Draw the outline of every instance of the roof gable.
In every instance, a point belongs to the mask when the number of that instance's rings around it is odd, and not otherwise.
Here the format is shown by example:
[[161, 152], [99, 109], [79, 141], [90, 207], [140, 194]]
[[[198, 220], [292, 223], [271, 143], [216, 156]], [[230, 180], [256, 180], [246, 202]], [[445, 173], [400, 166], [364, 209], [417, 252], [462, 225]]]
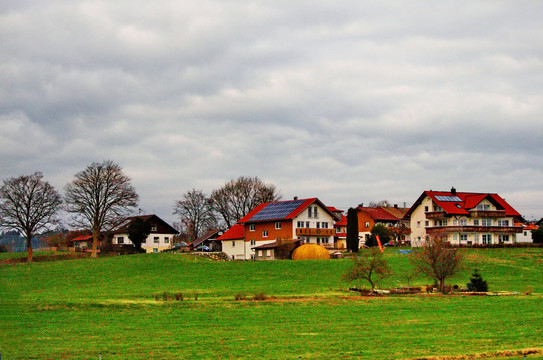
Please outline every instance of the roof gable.
[[170, 225], [153, 213], [149, 215], [140, 215], [136, 216], [128, 217], [112, 232], [118, 234], [125, 234], [128, 230], [129, 225], [131, 224], [134, 219], [139, 218], [145, 221], [149, 221], [151, 224], [156, 225], [157, 229], [156, 231], [151, 231], [151, 233], [177, 234], [178, 234], [178, 231]]
[[369, 216], [374, 220], [381, 221], [397, 221], [400, 219], [389, 212], [380, 207], [357, 207], [357, 210], [365, 213]]
[[473, 209], [484, 200], [487, 199], [499, 210], [505, 210], [505, 215], [508, 216], [521, 217], [521, 215], [502, 198], [498, 194], [488, 193], [469, 193], [434, 191], [424, 191], [421, 195], [409, 210], [404, 217], [408, 218], [417, 207], [421, 205], [422, 201], [427, 196], [429, 197], [448, 214], [453, 215], [468, 215], [470, 214], [469, 210]]
[[238, 223], [234, 225], [229, 229], [222, 235], [217, 238], [217, 240], [237, 240], [244, 239], [244, 226], [239, 223]]
[[310, 199], [293, 200], [265, 203], [261, 204], [258, 206], [246, 216], [238, 222], [241, 223], [263, 222], [272, 221], [289, 220], [294, 218], [312, 204], [317, 204], [334, 219], [338, 220], [337, 216], [317, 198], [308, 198]]

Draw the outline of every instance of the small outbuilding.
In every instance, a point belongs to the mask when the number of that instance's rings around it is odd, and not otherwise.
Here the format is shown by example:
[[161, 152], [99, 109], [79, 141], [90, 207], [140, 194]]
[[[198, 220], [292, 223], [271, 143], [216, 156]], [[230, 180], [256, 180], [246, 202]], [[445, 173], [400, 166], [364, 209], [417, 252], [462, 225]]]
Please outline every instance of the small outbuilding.
[[328, 250], [324, 247], [320, 245], [311, 243], [307, 243], [302, 245], [295, 249], [292, 255], [292, 260], [300, 260], [321, 259], [330, 259], [330, 254]]

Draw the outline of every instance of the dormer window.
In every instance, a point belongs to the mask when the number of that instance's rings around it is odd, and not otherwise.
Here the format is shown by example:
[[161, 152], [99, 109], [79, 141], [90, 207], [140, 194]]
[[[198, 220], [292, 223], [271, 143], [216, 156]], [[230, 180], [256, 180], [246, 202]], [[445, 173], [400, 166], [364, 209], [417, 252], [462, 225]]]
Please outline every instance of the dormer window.
[[151, 231], [152, 231], [156, 232], [157, 230], [157, 226], [154, 224], [152, 224], [151, 227]]

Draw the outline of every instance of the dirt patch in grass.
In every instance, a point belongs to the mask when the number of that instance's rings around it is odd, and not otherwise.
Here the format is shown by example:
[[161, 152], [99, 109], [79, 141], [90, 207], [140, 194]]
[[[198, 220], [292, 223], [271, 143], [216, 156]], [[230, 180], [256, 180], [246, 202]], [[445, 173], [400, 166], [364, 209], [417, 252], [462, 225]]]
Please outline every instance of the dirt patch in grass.
[[505, 351], [493, 352], [466, 355], [448, 356], [437, 356], [421, 357], [413, 358], [410, 360], [458, 360], [481, 359], [488, 359], [503, 358], [523, 356], [538, 355], [543, 354], [543, 349], [537, 348], [532, 349], [512, 350]]

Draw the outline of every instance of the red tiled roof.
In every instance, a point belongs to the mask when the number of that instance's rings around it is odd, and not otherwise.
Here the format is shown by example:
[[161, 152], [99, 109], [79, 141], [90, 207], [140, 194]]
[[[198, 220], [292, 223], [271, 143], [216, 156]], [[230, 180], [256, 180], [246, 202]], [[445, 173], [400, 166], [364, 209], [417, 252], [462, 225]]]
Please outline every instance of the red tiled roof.
[[357, 210], [362, 211], [369, 215], [372, 219], [380, 221], [400, 221], [397, 217], [386, 211], [380, 207], [372, 208], [374, 207], [357, 207]]
[[527, 225], [522, 223], [514, 223], [514, 226], [518, 227], [522, 227], [524, 231], [525, 230], [537, 230], [539, 227], [533, 223]]
[[342, 214], [341, 217], [341, 221], [336, 222], [334, 225], [337, 226], [347, 226], [347, 220], [346, 216]]
[[92, 235], [83, 235], [76, 237], [70, 241], [73, 241], [71, 242], [78, 241], [82, 241], [91, 240], [93, 238]]
[[217, 240], [235, 240], [244, 239], [244, 226], [238, 223], [234, 225], [229, 229], [222, 235], [217, 238]]
[[[442, 191], [424, 191], [419, 198], [406, 214], [405, 217], [409, 217], [411, 213], [422, 201], [427, 195], [448, 214], [459, 215], [469, 215], [469, 210], [473, 209], [485, 199], [487, 199], [495, 205], [498, 210], [505, 210], [505, 215], [510, 216], [521, 217], [521, 215], [502, 198], [499, 195], [491, 193], [466, 193]], [[461, 201], [444, 201], [438, 200], [438, 196], [457, 196]]]

